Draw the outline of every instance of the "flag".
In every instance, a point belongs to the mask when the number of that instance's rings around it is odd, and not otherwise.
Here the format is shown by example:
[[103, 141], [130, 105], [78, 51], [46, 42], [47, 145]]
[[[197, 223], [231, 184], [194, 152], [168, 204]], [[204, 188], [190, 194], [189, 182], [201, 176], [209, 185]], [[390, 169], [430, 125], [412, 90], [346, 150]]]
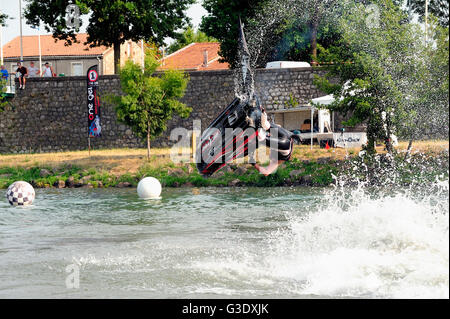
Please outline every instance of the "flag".
[[100, 100], [97, 94], [98, 84], [98, 77], [97, 64], [89, 68], [87, 72], [87, 95], [88, 117], [88, 123], [89, 137], [101, 137], [100, 109]]

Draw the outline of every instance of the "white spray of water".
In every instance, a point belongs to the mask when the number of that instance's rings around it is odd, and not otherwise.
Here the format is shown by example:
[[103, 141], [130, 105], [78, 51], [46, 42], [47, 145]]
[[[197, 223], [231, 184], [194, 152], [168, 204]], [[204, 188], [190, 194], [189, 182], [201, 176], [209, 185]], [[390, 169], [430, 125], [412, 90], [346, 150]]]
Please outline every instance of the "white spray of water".
[[349, 196], [339, 198], [342, 194], [338, 191], [332, 191], [325, 195], [322, 204], [306, 216], [299, 217], [298, 212], [289, 213], [289, 227], [273, 233], [265, 244], [259, 245], [260, 250], [244, 245], [232, 254], [217, 256], [212, 259], [197, 261], [192, 266], [202, 272], [219, 278], [248, 283], [241, 288], [252, 287], [259, 293], [270, 291], [275, 295], [296, 295], [301, 296], [314, 295], [330, 297], [409, 298], [449, 298], [449, 223], [448, 206], [441, 203], [448, 200], [448, 180], [441, 194], [420, 200], [414, 199], [406, 193], [374, 199], [360, 190], [353, 191]]
[[332, 203], [315, 213], [310, 213], [307, 219], [291, 218], [290, 231], [273, 236], [271, 264], [279, 258], [276, 252], [282, 251], [284, 256], [290, 256], [282, 265], [278, 263], [272, 270], [274, 274], [303, 280], [307, 283], [301, 289], [301, 293], [338, 296], [361, 296], [402, 298], [419, 297], [448, 297], [448, 284], [449, 270], [448, 209], [439, 213], [434, 211], [429, 202], [417, 202], [403, 194], [379, 199], [370, 199], [364, 196], [359, 196], [359, 203], [345, 210]]

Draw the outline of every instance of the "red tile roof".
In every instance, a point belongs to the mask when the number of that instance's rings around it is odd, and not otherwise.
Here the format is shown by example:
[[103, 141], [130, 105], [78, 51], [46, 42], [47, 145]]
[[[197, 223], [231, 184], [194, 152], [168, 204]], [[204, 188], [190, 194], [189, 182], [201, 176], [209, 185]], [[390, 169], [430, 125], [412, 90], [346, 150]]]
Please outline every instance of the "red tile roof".
[[[212, 70], [229, 69], [229, 63], [219, 63], [218, 60], [220, 57], [218, 53], [220, 47], [220, 43], [204, 43], [193, 43], [179, 50], [164, 58], [159, 69], [197, 70], [199, 71], [206, 70]], [[204, 67], [204, 53], [205, 49], [208, 53], [208, 65]]]
[[[104, 46], [89, 48], [89, 46], [84, 44], [87, 38], [87, 34], [78, 34], [77, 39], [80, 43], [74, 43], [70, 46], [65, 46], [65, 41], [58, 40], [55, 44], [55, 39], [50, 35], [41, 35], [41, 50], [42, 56], [75, 56], [98, 55], [102, 54], [110, 48]], [[38, 35], [34, 36], [23, 36], [23, 56], [39, 56]], [[3, 50], [4, 57], [20, 57], [20, 37], [18, 36], [4, 45]]]

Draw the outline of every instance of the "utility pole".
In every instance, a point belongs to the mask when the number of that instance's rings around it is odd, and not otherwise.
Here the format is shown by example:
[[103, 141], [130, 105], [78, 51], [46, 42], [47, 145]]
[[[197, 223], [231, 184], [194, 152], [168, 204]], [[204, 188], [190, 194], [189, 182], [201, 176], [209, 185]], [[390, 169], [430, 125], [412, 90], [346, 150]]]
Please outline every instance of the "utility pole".
[[144, 45], [144, 41], [145, 40], [141, 39], [141, 62], [142, 72], [146, 71], [145, 70], [145, 56]]
[[42, 74], [42, 57], [41, 46], [41, 42], [40, 25], [40, 21], [39, 19], [38, 34], [38, 38], [39, 54], [39, 78]]
[[22, 0], [19, 0], [19, 8], [20, 30], [20, 51], [21, 53], [20, 62], [23, 63], [23, 48], [22, 31]]

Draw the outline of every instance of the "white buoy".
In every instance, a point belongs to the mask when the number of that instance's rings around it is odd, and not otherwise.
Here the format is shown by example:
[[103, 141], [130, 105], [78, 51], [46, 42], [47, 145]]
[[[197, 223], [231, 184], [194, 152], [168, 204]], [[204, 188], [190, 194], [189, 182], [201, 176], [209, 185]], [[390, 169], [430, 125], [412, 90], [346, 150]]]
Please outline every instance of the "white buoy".
[[154, 199], [159, 198], [162, 190], [162, 187], [158, 179], [157, 179], [153, 177], [146, 177], [139, 182], [137, 188], [137, 192], [139, 197], [145, 199]]
[[26, 206], [31, 205], [35, 197], [35, 192], [33, 186], [26, 182], [22, 181], [17, 181], [10, 185], [6, 193], [6, 196], [9, 203], [14, 206]]

